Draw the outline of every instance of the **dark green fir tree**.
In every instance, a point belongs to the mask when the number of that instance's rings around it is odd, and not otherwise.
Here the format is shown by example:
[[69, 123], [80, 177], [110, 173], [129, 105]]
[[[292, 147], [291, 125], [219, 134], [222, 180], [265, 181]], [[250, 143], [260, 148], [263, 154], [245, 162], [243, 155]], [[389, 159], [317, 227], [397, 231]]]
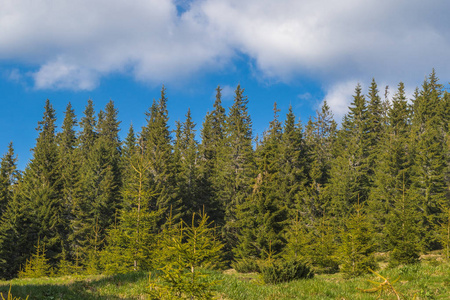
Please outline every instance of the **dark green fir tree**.
[[359, 199], [362, 203], [366, 201], [370, 188], [368, 156], [369, 158], [369, 149], [368, 122], [367, 104], [359, 83], [355, 89], [355, 94], [352, 102], [349, 108], [349, 112], [344, 118], [342, 128], [338, 134], [335, 145], [335, 158], [331, 164], [330, 181], [327, 192], [331, 201], [331, 211], [338, 219], [343, 220], [342, 218]]
[[52, 265], [56, 264], [58, 257], [61, 252], [64, 239], [65, 228], [64, 223], [64, 205], [62, 199], [62, 188], [61, 171], [59, 161], [59, 155], [56, 140], [56, 119], [55, 112], [49, 100], [46, 100], [43, 118], [38, 124], [37, 129], [39, 133], [33, 152], [33, 156], [24, 173], [23, 184], [19, 197], [25, 204], [26, 212], [26, 218], [30, 223], [26, 231], [22, 233], [26, 238], [28, 246], [23, 246], [28, 250], [30, 256], [33, 250], [31, 246], [37, 244], [38, 239], [44, 245], [47, 251], [47, 257]]
[[69, 103], [66, 108], [66, 109], [61, 132], [57, 134], [57, 138], [60, 170], [62, 185], [62, 197], [64, 229], [65, 227], [64, 238], [65, 246], [64, 253], [69, 250], [66, 255], [70, 258], [70, 249], [74, 250], [74, 246], [66, 242], [71, 234], [72, 226], [74, 219], [74, 207], [79, 196], [80, 190], [80, 175], [79, 171], [81, 162], [77, 156], [77, 140], [75, 128], [77, 122], [75, 114], [70, 102]]
[[440, 206], [446, 202], [448, 202], [445, 178], [446, 162], [446, 154], [449, 150], [445, 148], [445, 126], [442, 121], [442, 111], [444, 107], [443, 87], [439, 82], [434, 70], [424, 82], [422, 88], [413, 101], [412, 135], [411, 144], [414, 151], [413, 180], [412, 188], [417, 197], [423, 213], [423, 218], [424, 234], [422, 240], [423, 245], [427, 250], [439, 248], [433, 229], [432, 229], [439, 221], [441, 213]]
[[[180, 216], [180, 210], [181, 202], [176, 193], [176, 189], [175, 174], [174, 170], [175, 166], [172, 154], [173, 150], [171, 137], [168, 123], [169, 117], [168, 118], [166, 90], [164, 85], [161, 90], [161, 95], [159, 99], [154, 101], [148, 112], [146, 112], [147, 122], [146, 126], [142, 128], [141, 136], [143, 143], [145, 155], [150, 164], [150, 170], [149, 185], [155, 193], [150, 204], [152, 210], [157, 210], [162, 209], [168, 212], [171, 206], [172, 207], [174, 218], [178, 219]], [[165, 221], [161, 218], [160, 222]]]
[[223, 157], [226, 153], [225, 142], [225, 129], [226, 125], [225, 121], [226, 115], [221, 103], [221, 89], [219, 85], [216, 90], [216, 97], [212, 111], [207, 113], [201, 131], [201, 142], [199, 146], [199, 155], [200, 181], [199, 183], [205, 203], [205, 210], [217, 226], [222, 227], [224, 224], [225, 207], [219, 196], [224, 187], [225, 182], [221, 180], [219, 162], [223, 162]]
[[13, 145], [11, 141], [8, 146], [8, 150], [1, 159], [0, 166], [0, 219], [6, 209], [8, 203], [12, 201], [16, 187], [20, 178], [20, 172], [17, 168], [17, 158], [15, 155]]
[[226, 135], [225, 139], [224, 152], [220, 157], [219, 167], [220, 171], [218, 177], [222, 184], [222, 188], [218, 196], [221, 200], [225, 208], [225, 224], [223, 228], [223, 233], [226, 243], [225, 247], [229, 250], [236, 245], [236, 237], [238, 230], [236, 211], [237, 206], [244, 203], [251, 196], [251, 187], [255, 177], [255, 168], [254, 155], [252, 145], [252, 123], [248, 111], [248, 98], [244, 94], [244, 90], [238, 85], [235, 91], [235, 95], [234, 102], [226, 118]]
[[283, 179], [280, 175], [280, 161], [281, 153], [280, 148], [282, 137], [282, 126], [278, 119], [278, 110], [275, 102], [274, 109], [274, 119], [270, 122], [270, 126], [256, 152], [256, 159], [258, 166], [258, 173], [256, 181], [253, 188], [251, 197], [237, 206], [237, 224], [239, 225], [238, 238], [238, 244], [234, 251], [237, 260], [247, 260], [251, 257], [255, 259], [264, 259], [277, 256], [282, 252], [286, 244], [284, 236], [284, 231], [287, 226], [287, 204], [284, 198], [285, 194], [279, 188]]

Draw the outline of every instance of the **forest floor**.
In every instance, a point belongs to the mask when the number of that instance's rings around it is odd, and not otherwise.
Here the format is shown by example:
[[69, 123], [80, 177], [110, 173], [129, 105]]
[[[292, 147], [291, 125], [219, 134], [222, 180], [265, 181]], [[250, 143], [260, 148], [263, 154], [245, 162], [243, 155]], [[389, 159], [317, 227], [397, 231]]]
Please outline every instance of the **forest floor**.
[[[420, 264], [378, 270], [379, 274], [389, 281], [401, 298], [397, 298], [396, 294], [386, 285], [383, 293], [378, 292], [372, 293], [365, 292], [360, 289], [372, 289], [378, 286], [368, 281], [381, 282], [385, 280], [373, 274], [347, 280], [343, 278], [342, 274], [320, 274], [311, 279], [293, 281], [288, 283], [272, 285], [264, 284], [257, 273], [241, 274], [229, 269], [223, 272], [211, 271], [209, 277], [213, 280], [218, 280], [215, 292], [217, 299], [257, 300], [268, 299], [346, 299], [350, 300], [357, 299], [450, 299], [450, 264], [442, 262], [437, 255], [423, 256]], [[74, 276], [28, 279], [16, 279], [9, 281], [0, 281], [0, 291], [6, 299], [11, 284], [11, 295], [25, 299], [29, 294], [29, 300], [38, 299], [147, 299], [147, 293], [149, 282], [148, 273], [142, 272], [135, 272], [126, 274], [89, 276]], [[379, 265], [384, 266], [381, 260]], [[398, 281], [394, 282], [398, 277]]]

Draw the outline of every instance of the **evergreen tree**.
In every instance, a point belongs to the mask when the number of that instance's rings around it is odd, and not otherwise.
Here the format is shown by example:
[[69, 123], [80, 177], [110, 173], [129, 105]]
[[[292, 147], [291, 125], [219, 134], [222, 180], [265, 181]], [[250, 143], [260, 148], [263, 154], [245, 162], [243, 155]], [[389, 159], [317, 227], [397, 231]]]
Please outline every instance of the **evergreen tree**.
[[[21, 202], [17, 201], [20, 183], [20, 173], [16, 167], [16, 163], [17, 159], [15, 155], [12, 143], [8, 144], [8, 152], [2, 158], [0, 164], [0, 201], [1, 206], [0, 213], [0, 278], [12, 278], [16, 273], [23, 262], [22, 251], [26, 250], [20, 247], [27, 243], [23, 228], [26, 224], [24, 218], [22, 218], [24, 210], [24, 206]], [[25, 251], [27, 256], [27, 251]]]
[[26, 263], [23, 267], [23, 269], [19, 272], [18, 277], [21, 278], [38, 278], [42, 277], [49, 276], [52, 271], [46, 256], [46, 252], [45, 245], [40, 244], [39, 239], [35, 247], [36, 251]]
[[330, 185], [328, 187], [328, 194], [331, 199], [332, 213], [340, 218], [360, 199], [362, 204], [366, 200], [370, 189], [369, 168], [368, 160], [369, 152], [368, 119], [367, 106], [365, 98], [361, 91], [361, 86], [358, 84], [355, 90], [354, 99], [349, 108], [349, 112], [344, 118], [342, 128], [339, 132], [335, 145], [335, 153], [336, 157], [333, 161], [331, 171]]
[[311, 246], [312, 236], [311, 231], [308, 231], [308, 227], [301, 215], [298, 212], [294, 219], [291, 220], [288, 228], [285, 232], [286, 246], [284, 250], [283, 256], [287, 258], [299, 258], [308, 261], [311, 256], [310, 250]]
[[337, 239], [339, 231], [339, 228], [335, 226], [337, 222], [331, 218], [326, 211], [322, 217], [314, 222], [314, 226], [309, 228], [308, 236], [309, 242], [309, 247], [307, 247], [305, 257], [307, 261], [312, 265], [317, 273], [335, 273], [339, 271], [338, 256], [338, 243]]
[[[55, 112], [48, 99], [45, 104], [45, 109], [43, 119], [38, 124], [37, 129], [39, 133], [35, 147], [33, 150], [33, 156], [24, 173], [23, 184], [20, 197], [22, 201], [26, 202], [25, 206], [27, 210], [28, 218], [30, 225], [23, 234], [26, 235], [28, 245], [35, 245], [40, 238], [41, 243], [47, 248], [47, 256], [51, 264], [54, 265], [59, 254], [64, 240], [64, 232], [62, 192], [62, 188], [61, 173], [58, 162], [59, 158], [55, 133], [56, 129], [55, 120], [56, 122]], [[27, 246], [25, 248], [30, 250], [28, 254], [31, 254], [31, 248]]]
[[123, 168], [126, 168], [126, 165], [127, 161], [133, 154], [137, 149], [137, 139], [136, 135], [134, 131], [134, 128], [132, 124], [130, 124], [129, 130], [125, 139], [124, 144], [122, 148]]
[[75, 197], [74, 199], [71, 213], [73, 217], [70, 223], [70, 230], [68, 238], [70, 246], [70, 252], [73, 256], [77, 256], [79, 261], [83, 261], [88, 252], [89, 247], [90, 233], [96, 222], [94, 219], [94, 225], [92, 219], [89, 215], [90, 207], [92, 200], [89, 195], [92, 194], [89, 185], [92, 178], [90, 177], [91, 171], [90, 157], [92, 154], [98, 135], [95, 129], [97, 125], [93, 101], [89, 99], [84, 111], [84, 115], [79, 123], [80, 131], [77, 138], [78, 142], [78, 146], [74, 151], [74, 155], [77, 159], [76, 163], [79, 169], [79, 182], [74, 192]]
[[310, 174], [311, 179], [317, 184], [323, 185], [329, 180], [330, 165], [332, 154], [333, 145], [336, 138], [337, 125], [333, 118], [333, 114], [330, 109], [327, 102], [325, 100], [320, 111], [317, 111], [313, 122], [309, 125], [311, 129], [307, 130], [308, 134], [310, 156], [313, 161], [312, 164], [316, 167], [311, 167]]
[[248, 102], [248, 98], [244, 94], [244, 90], [238, 85], [235, 91], [235, 96], [233, 104], [226, 119], [226, 125], [225, 152], [220, 158], [219, 166], [220, 172], [218, 176], [223, 184], [222, 188], [218, 196], [221, 200], [225, 208], [225, 224], [223, 228], [223, 233], [226, 240], [226, 247], [233, 247], [236, 243], [236, 235], [238, 230], [236, 220], [236, 207], [246, 201], [251, 193], [251, 185], [255, 176], [255, 167], [253, 155], [252, 140], [252, 125], [247, 106]]
[[333, 115], [326, 101], [324, 101], [321, 110], [316, 112], [316, 116], [313, 122], [310, 118], [305, 133], [306, 147], [302, 165], [308, 165], [308, 168], [303, 170], [304, 176], [309, 175], [303, 180], [305, 183], [301, 192], [297, 197], [297, 205], [296, 209], [301, 211], [304, 217], [303, 221], [309, 223], [309, 226], [314, 226], [312, 223], [323, 216], [325, 210], [325, 206], [328, 202], [325, 196], [324, 189], [330, 178], [331, 170], [331, 164], [333, 157], [332, 151], [335, 143], [337, 129], [337, 125], [333, 118]]
[[422, 226], [420, 219], [420, 215], [416, 204], [415, 193], [406, 190], [405, 183], [403, 183], [402, 195], [394, 199], [393, 207], [388, 217], [386, 228], [386, 235], [391, 251], [389, 261], [389, 266], [396, 266], [402, 264], [409, 264], [419, 262], [420, 252], [420, 226]]
[[105, 112], [100, 111], [98, 115], [98, 122], [95, 121], [93, 103], [89, 101], [81, 123], [82, 131], [80, 135], [80, 157], [84, 157], [81, 167], [82, 175], [80, 187], [81, 192], [74, 211], [73, 232], [70, 238], [75, 248], [73, 252], [79, 253], [84, 260], [90, 255], [93, 255], [103, 248], [107, 228], [113, 224], [116, 212], [120, 208], [121, 200], [120, 189], [122, 184], [120, 163], [121, 145], [118, 135], [120, 123], [117, 119], [117, 112], [112, 101], [108, 102], [105, 108]]
[[368, 114], [368, 136], [369, 140], [368, 151], [368, 175], [372, 178], [376, 168], [376, 163], [380, 154], [379, 149], [380, 140], [382, 140], [384, 132], [383, 115], [383, 109], [381, 99], [378, 93], [377, 83], [376, 85], [375, 79], [373, 79], [369, 88], [368, 100], [369, 99], [367, 108]]
[[81, 149], [81, 153], [86, 159], [88, 154], [93, 146], [96, 139], [96, 134], [95, 130], [96, 126], [96, 122], [94, 106], [93, 102], [90, 98], [84, 112], [84, 117], [82, 117], [80, 123], [81, 131], [78, 138], [79, 140], [79, 145]]
[[5, 211], [8, 204], [12, 200], [15, 188], [18, 182], [20, 177], [20, 173], [17, 169], [17, 157], [15, 156], [12, 141], [8, 146], [8, 150], [1, 159], [0, 166], [0, 219]]
[[441, 216], [441, 220], [435, 229], [437, 233], [438, 237], [438, 239], [443, 249], [442, 253], [445, 260], [448, 261], [450, 260], [450, 208], [448, 205], [446, 206], [441, 207], [443, 214], [443, 216]]
[[[65, 116], [62, 127], [62, 132], [58, 133], [57, 138], [60, 170], [62, 185], [62, 194], [63, 216], [64, 226], [65, 230], [64, 241], [65, 242], [71, 234], [71, 226], [74, 219], [73, 213], [75, 203], [79, 197], [80, 187], [79, 168], [81, 163], [76, 154], [77, 140], [75, 129], [74, 127], [77, 123], [74, 111], [69, 101], [69, 103], [66, 108]], [[68, 243], [65, 246], [73, 249], [73, 246]]]
[[441, 116], [443, 97], [442, 85], [438, 83], [438, 79], [433, 69], [428, 79], [423, 83], [421, 91], [414, 100], [413, 107], [412, 131], [413, 133], [412, 146], [414, 149], [414, 178], [413, 190], [419, 196], [418, 199], [423, 212], [425, 234], [423, 239], [423, 243], [426, 248], [431, 249], [438, 247], [432, 228], [438, 222], [440, 213], [440, 205], [447, 201], [446, 194], [445, 172], [446, 162], [444, 143], [445, 138]]
[[180, 202], [176, 194], [174, 164], [172, 153], [172, 143], [168, 123], [167, 99], [164, 85], [161, 90], [161, 95], [157, 102], [154, 100], [152, 105], [146, 114], [147, 118], [147, 125], [142, 128], [141, 137], [143, 141], [145, 155], [150, 164], [150, 168], [149, 172], [151, 175], [149, 179], [149, 185], [155, 193], [151, 202], [151, 210], [158, 210], [160, 209], [167, 210], [172, 206], [175, 218], [179, 218]]
[[195, 139], [195, 125], [192, 120], [190, 108], [187, 113], [185, 122], [178, 127], [177, 133], [177, 137], [174, 151], [178, 166], [176, 182], [177, 181], [179, 197], [182, 199], [182, 218], [186, 220], [196, 212], [201, 212], [203, 207], [208, 199], [202, 195], [202, 191], [199, 190], [199, 178], [200, 180], [198, 161], [198, 145]]
[[347, 278], [359, 276], [376, 268], [376, 264], [374, 254], [376, 248], [373, 239], [373, 231], [367, 217], [362, 210], [362, 205], [356, 205], [354, 213], [346, 220], [344, 229], [342, 233], [342, 243], [340, 247], [341, 270]]
[[405, 178], [405, 184], [408, 188], [410, 183], [412, 156], [409, 140], [410, 126], [410, 112], [405, 95], [404, 83], [399, 83], [397, 92], [393, 98], [392, 105], [389, 110], [388, 115], [388, 125], [386, 128], [386, 134], [379, 143], [378, 166], [375, 171], [373, 187], [370, 194], [369, 203], [372, 221], [375, 229], [378, 244], [381, 250], [387, 250], [388, 246], [383, 231], [388, 216], [394, 204], [394, 199], [398, 198], [402, 192], [402, 182]]
[[[116, 211], [120, 208], [121, 200], [120, 190], [121, 186], [120, 161], [120, 141], [118, 135], [120, 122], [117, 119], [117, 112], [112, 101], [105, 106], [105, 113], [99, 113], [99, 117], [97, 137], [89, 153], [86, 161], [83, 185], [84, 193], [82, 206], [84, 218], [84, 229], [85, 233], [84, 240], [88, 241], [93, 239], [97, 241], [103, 241], [108, 227], [113, 224]], [[84, 252], [89, 251], [96, 247], [102, 248], [102, 242], [98, 245], [91, 245], [89, 242], [85, 247]], [[97, 223], [102, 230], [100, 236], [96, 237], [97, 233], [92, 230]]]
[[253, 189], [251, 198], [237, 206], [237, 223], [239, 227], [238, 238], [238, 244], [234, 251], [236, 259], [247, 259], [250, 257], [257, 259], [265, 258], [269, 255], [276, 255], [281, 253], [286, 243], [284, 236], [284, 229], [286, 228], [287, 210], [287, 205], [285, 199], [283, 199], [284, 194], [279, 188], [283, 179], [280, 175], [280, 157], [281, 155], [280, 146], [282, 138], [282, 128], [281, 124], [278, 120], [278, 110], [275, 102], [274, 109], [274, 119], [270, 124], [269, 130], [261, 144], [258, 148], [256, 157], [258, 164], [258, 174], [256, 182]]
[[224, 187], [225, 182], [221, 180], [220, 173], [220, 163], [223, 163], [226, 151], [225, 144], [225, 129], [226, 125], [225, 120], [226, 116], [225, 111], [221, 104], [221, 89], [219, 85], [216, 90], [216, 97], [213, 111], [207, 113], [201, 131], [201, 143], [199, 146], [200, 158], [199, 162], [200, 174], [200, 180], [199, 184], [201, 188], [202, 194], [206, 204], [205, 209], [207, 213], [217, 226], [223, 226], [224, 222], [225, 207], [219, 196]]
[[[33, 250], [29, 247], [29, 239], [28, 235], [29, 227], [32, 221], [27, 207], [27, 203], [20, 198], [18, 193], [15, 193], [11, 201], [9, 201], [7, 206], [0, 221], [0, 277], [3, 278], [10, 279], [18, 275], [17, 273], [28, 257]], [[20, 182], [18, 188], [20, 189], [21, 184]]]
[[217, 283], [215, 281], [209, 282], [204, 279], [206, 275], [202, 269], [208, 268], [209, 269], [217, 268], [221, 263], [221, 250], [224, 246], [216, 239], [216, 233], [206, 214], [202, 213], [197, 217], [193, 213], [191, 223], [182, 222], [175, 224], [172, 216], [169, 217], [159, 239], [160, 253], [158, 260], [159, 269], [162, 273], [159, 282], [150, 281], [151, 288], [150, 293], [151, 297], [159, 299], [213, 299], [212, 287]]
[[96, 149], [102, 149], [99, 151], [104, 152], [107, 167], [110, 171], [112, 177], [110, 183], [105, 183], [113, 189], [108, 193], [110, 193], [107, 206], [110, 213], [109, 216], [109, 224], [111, 224], [113, 220], [112, 216], [119, 207], [120, 209], [121, 199], [120, 190], [122, 182], [121, 165], [120, 166], [121, 158], [121, 142], [119, 138], [120, 124], [121, 122], [117, 120], [117, 116], [118, 112], [112, 100], [110, 100], [105, 107], [104, 119], [98, 123], [99, 127], [98, 138], [96, 142]]
[[[277, 184], [281, 199], [286, 205], [289, 210], [291, 210], [298, 206], [297, 200], [300, 192], [304, 190], [307, 183], [308, 158], [307, 155], [308, 149], [303, 137], [302, 128], [301, 123], [295, 121], [295, 116], [292, 110], [292, 106], [290, 106], [283, 126], [281, 135], [276, 142], [279, 143], [279, 157], [273, 157], [278, 160], [279, 180]], [[279, 128], [277, 131], [281, 131]]]
[[[109, 229], [106, 238], [106, 247], [101, 253], [101, 261], [104, 271], [109, 274], [130, 272], [132, 270], [148, 270], [152, 265], [155, 254], [156, 236], [157, 228], [156, 223], [160, 216], [161, 211], [152, 211], [150, 203], [155, 194], [149, 185], [149, 175], [150, 163], [145, 157], [142, 139], [139, 144], [126, 147], [127, 150], [135, 149], [124, 158], [126, 168], [125, 172], [127, 178], [122, 188], [123, 203], [117, 221], [112, 228]], [[133, 134], [128, 134], [128, 142], [133, 140]]]

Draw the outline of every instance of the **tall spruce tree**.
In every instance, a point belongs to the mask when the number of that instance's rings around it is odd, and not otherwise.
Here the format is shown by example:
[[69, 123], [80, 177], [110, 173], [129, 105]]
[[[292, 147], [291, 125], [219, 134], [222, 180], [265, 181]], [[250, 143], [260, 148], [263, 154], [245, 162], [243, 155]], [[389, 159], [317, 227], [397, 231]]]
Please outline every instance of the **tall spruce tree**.
[[279, 177], [278, 188], [281, 194], [281, 199], [290, 211], [297, 207], [299, 193], [304, 190], [308, 180], [307, 175], [308, 169], [309, 167], [307, 153], [308, 155], [308, 148], [303, 137], [301, 122], [297, 122], [291, 106], [290, 106], [286, 117], [279, 142], [279, 155], [278, 159]]
[[146, 126], [142, 128], [141, 137], [143, 139], [144, 151], [147, 159], [150, 163], [150, 173], [149, 184], [155, 192], [155, 194], [150, 204], [152, 210], [156, 210], [163, 209], [167, 211], [172, 207], [175, 218], [179, 218], [181, 204], [176, 194], [174, 164], [172, 153], [172, 140], [170, 134], [168, 123], [169, 117], [168, 118], [166, 90], [164, 85], [161, 90], [161, 95], [158, 101], [154, 101], [148, 112], [146, 112], [147, 122]]
[[392, 104], [388, 112], [388, 125], [386, 128], [386, 133], [379, 142], [378, 164], [373, 177], [373, 187], [370, 193], [369, 200], [370, 216], [375, 229], [376, 239], [381, 250], [387, 250], [388, 246], [384, 230], [387, 218], [394, 205], [394, 199], [398, 199], [402, 192], [402, 188], [403, 178], [407, 188], [409, 189], [411, 172], [412, 158], [412, 150], [409, 142], [410, 126], [410, 120], [411, 116], [405, 94], [405, 88], [403, 83], [399, 83], [397, 92], [392, 99]]
[[[121, 142], [119, 137], [120, 125], [121, 122], [117, 119], [118, 112], [114, 105], [114, 101], [110, 100], [105, 107], [104, 119], [98, 124], [99, 127], [97, 146], [105, 149], [106, 153], [107, 166], [110, 170], [112, 178], [112, 182], [106, 184], [112, 188], [110, 198], [108, 201], [108, 209], [112, 216], [118, 207], [120, 209], [121, 201], [120, 189], [122, 184], [121, 164], [120, 166], [121, 158]], [[110, 215], [110, 223], [112, 223], [113, 219]]]
[[[79, 169], [81, 161], [77, 157], [76, 153], [77, 141], [76, 132], [74, 127], [77, 123], [76, 117], [73, 109], [69, 101], [66, 109], [61, 132], [57, 134], [58, 152], [60, 170], [62, 185], [62, 191], [63, 217], [65, 232], [64, 238], [65, 250], [73, 249], [73, 246], [66, 242], [71, 234], [71, 226], [74, 219], [73, 213], [76, 202], [79, 197], [80, 187]], [[74, 254], [69, 251], [68, 254]]]
[[0, 166], [0, 219], [3, 214], [8, 204], [12, 200], [15, 188], [18, 183], [20, 177], [20, 173], [17, 169], [17, 158], [15, 155], [13, 145], [11, 141], [8, 146], [8, 150], [1, 159]]
[[127, 159], [129, 159], [137, 149], [137, 138], [134, 129], [133, 124], [130, 124], [129, 130], [123, 144], [122, 150], [123, 168], [126, 168], [127, 163]]
[[114, 223], [116, 213], [121, 203], [120, 189], [121, 185], [120, 162], [121, 144], [118, 135], [120, 122], [117, 119], [117, 112], [112, 101], [109, 101], [105, 108], [105, 112], [100, 111], [98, 117], [96, 138], [87, 156], [84, 167], [83, 187], [84, 191], [82, 195], [83, 199], [80, 207], [82, 214], [83, 249], [85, 256], [91, 251], [97, 252], [103, 247], [106, 229]]
[[251, 197], [237, 206], [237, 224], [239, 224], [238, 239], [239, 243], [234, 250], [235, 256], [238, 260], [243, 259], [247, 260], [250, 256], [256, 259], [266, 258], [269, 256], [275, 256], [281, 253], [286, 243], [284, 236], [284, 230], [287, 225], [287, 205], [285, 195], [279, 188], [283, 179], [280, 175], [280, 163], [281, 153], [280, 148], [282, 137], [282, 128], [281, 124], [278, 120], [278, 110], [275, 102], [274, 109], [274, 119], [270, 123], [269, 131], [264, 136], [262, 143], [257, 149], [256, 158], [258, 166], [258, 172], [257, 179], [254, 185]]
[[8, 144], [8, 150], [1, 160], [0, 167], [0, 197], [1, 202], [0, 235], [0, 278], [11, 278], [15, 276], [20, 267], [24, 262], [24, 255], [28, 256], [29, 254], [23, 246], [27, 244], [27, 240], [25, 235], [27, 226], [25, 212], [26, 204], [18, 200], [19, 187], [21, 183], [21, 175], [16, 166], [17, 159], [15, 155], [12, 143]]
[[148, 185], [150, 162], [146, 159], [142, 142], [132, 148], [133, 150], [125, 160], [127, 168], [126, 172], [127, 178], [122, 188], [123, 203], [116, 222], [113, 227], [108, 229], [108, 233], [106, 237], [106, 246], [101, 255], [102, 263], [106, 273], [128, 272], [132, 270], [146, 270], [152, 267], [152, 262], [155, 255], [154, 251], [156, 243], [157, 221], [160, 216], [160, 211], [151, 210], [150, 200], [155, 196], [153, 190]]
[[120, 187], [122, 183], [120, 159], [121, 153], [121, 143], [118, 135], [120, 123], [117, 119], [117, 111], [112, 101], [108, 101], [104, 111], [99, 111], [96, 121], [93, 101], [89, 100], [80, 123], [81, 129], [79, 137], [80, 144], [77, 153], [78, 157], [82, 160], [80, 168], [82, 176], [80, 178], [80, 193], [74, 207], [74, 219], [72, 223], [72, 233], [69, 238], [74, 248], [72, 253], [78, 253], [86, 263], [89, 256], [98, 256], [98, 252], [103, 247], [106, 230], [114, 221], [115, 214], [121, 203]]
[[323, 216], [325, 210], [325, 206], [328, 202], [323, 191], [330, 178], [331, 164], [333, 157], [332, 151], [334, 146], [337, 130], [337, 125], [333, 118], [333, 115], [326, 101], [324, 101], [320, 111], [317, 111], [313, 121], [310, 119], [306, 128], [305, 137], [306, 144], [304, 157], [304, 165], [308, 165], [308, 168], [304, 170], [305, 184], [298, 198], [297, 204], [297, 208], [301, 211], [303, 216], [308, 215], [303, 220], [312, 226], [311, 222], [318, 220]]
[[89, 197], [90, 191], [89, 185], [91, 178], [87, 175], [90, 174], [91, 167], [89, 158], [96, 142], [98, 135], [95, 129], [97, 125], [93, 101], [89, 99], [84, 111], [84, 115], [79, 122], [80, 130], [77, 137], [78, 146], [74, 151], [74, 155], [77, 159], [76, 163], [79, 168], [79, 183], [75, 190], [75, 197], [73, 203], [71, 215], [73, 216], [70, 222], [70, 227], [68, 239], [70, 246], [70, 252], [72, 256], [76, 256], [80, 261], [87, 257], [90, 246], [89, 247], [90, 234], [96, 223], [93, 224], [89, 214], [92, 198]]
[[336, 138], [337, 129], [337, 125], [333, 118], [333, 114], [327, 102], [325, 100], [320, 111], [317, 111], [313, 122], [311, 122], [311, 129], [307, 131], [309, 134], [308, 140], [309, 142], [308, 146], [311, 158], [313, 160], [312, 164], [316, 167], [312, 167], [310, 171], [310, 176], [313, 181], [320, 185], [324, 185], [329, 179], [330, 165], [332, 154], [333, 145]]
[[207, 200], [208, 200], [199, 189], [200, 174], [198, 162], [199, 161], [198, 144], [195, 139], [195, 124], [192, 120], [190, 109], [187, 111], [185, 123], [181, 124], [177, 131], [177, 137], [174, 150], [176, 154], [177, 164], [178, 166], [176, 182], [177, 181], [179, 197], [182, 199], [182, 218], [187, 222], [191, 217], [193, 213], [200, 213]]
[[355, 89], [355, 94], [352, 102], [349, 108], [349, 112], [344, 118], [342, 128], [339, 132], [335, 145], [335, 153], [336, 157], [332, 163], [330, 182], [327, 189], [327, 192], [331, 200], [332, 213], [340, 219], [360, 199], [361, 203], [366, 202], [370, 187], [368, 158], [369, 154], [368, 117], [367, 108], [367, 104], [359, 83]]
[[226, 125], [225, 121], [226, 115], [221, 103], [221, 89], [219, 85], [216, 90], [216, 97], [212, 111], [207, 113], [201, 131], [201, 143], [199, 146], [200, 158], [199, 162], [200, 174], [200, 185], [204, 199], [207, 203], [205, 209], [207, 213], [217, 226], [223, 226], [224, 222], [225, 207], [219, 196], [225, 183], [220, 177], [220, 168], [219, 163], [223, 161], [224, 154], [226, 153], [225, 142], [225, 129]]
[[445, 138], [444, 129], [442, 121], [443, 97], [443, 86], [438, 83], [438, 79], [433, 69], [427, 80], [425, 80], [419, 93], [413, 102], [413, 107], [412, 130], [413, 136], [412, 141], [414, 149], [414, 183], [412, 188], [418, 196], [418, 200], [422, 209], [425, 233], [422, 242], [427, 249], [434, 249], [438, 246], [432, 228], [439, 220], [440, 210], [440, 205], [449, 200], [446, 197], [445, 171], [446, 163], [444, 142]]
[[81, 149], [82, 154], [86, 160], [88, 154], [93, 146], [95, 142], [97, 135], [95, 131], [96, 125], [97, 124], [95, 114], [94, 105], [93, 100], [89, 99], [84, 111], [84, 115], [81, 119], [79, 124], [81, 128], [81, 132], [80, 132], [78, 137], [79, 141], [79, 145]]
[[32, 252], [32, 245], [36, 244], [39, 239], [47, 250], [47, 256], [51, 264], [55, 264], [59, 254], [61, 253], [64, 236], [64, 230], [62, 192], [62, 186], [60, 166], [58, 162], [59, 158], [55, 134], [56, 128], [55, 124], [56, 120], [55, 112], [49, 100], [47, 100], [45, 104], [43, 119], [38, 123], [37, 129], [39, 133], [33, 152], [33, 156], [24, 173], [23, 184], [20, 197], [22, 201], [26, 202], [27, 213], [30, 224], [25, 233], [28, 244], [25, 248], [29, 250], [29, 256]]
[[368, 148], [368, 169], [369, 181], [373, 181], [371, 179], [374, 173], [377, 166], [376, 164], [380, 153], [379, 148], [380, 140], [383, 140], [384, 130], [385, 124], [383, 123], [384, 119], [383, 114], [383, 108], [377, 85], [373, 78], [369, 90], [368, 99], [369, 99], [367, 108], [368, 114], [368, 119], [367, 126], [369, 143]]
[[238, 230], [236, 220], [236, 207], [246, 201], [251, 194], [251, 186], [255, 176], [255, 167], [252, 144], [252, 123], [248, 111], [248, 98], [244, 94], [244, 90], [238, 85], [235, 91], [235, 95], [234, 102], [226, 118], [226, 124], [225, 153], [221, 156], [220, 167], [220, 173], [218, 176], [223, 184], [223, 188], [218, 196], [224, 204], [225, 210], [225, 224], [223, 228], [223, 233], [226, 240], [226, 248], [235, 246], [236, 242], [236, 235]]

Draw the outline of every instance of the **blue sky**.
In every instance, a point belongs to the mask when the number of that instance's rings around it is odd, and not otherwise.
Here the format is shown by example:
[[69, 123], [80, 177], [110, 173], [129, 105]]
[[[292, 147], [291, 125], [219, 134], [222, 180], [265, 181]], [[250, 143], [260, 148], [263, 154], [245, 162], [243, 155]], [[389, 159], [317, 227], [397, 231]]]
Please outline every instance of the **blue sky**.
[[49, 98], [57, 111], [58, 125], [62, 122], [65, 106], [71, 101], [79, 119], [89, 98], [93, 99], [98, 112], [111, 98], [118, 108], [123, 137], [132, 121], [137, 131], [145, 122], [144, 113], [159, 94], [162, 83], [167, 87], [171, 128], [176, 120], [182, 120], [190, 107], [199, 131], [206, 111], [211, 109], [217, 84], [224, 88], [224, 107], [232, 104], [233, 92], [238, 82], [247, 92], [254, 133], [262, 133], [272, 118], [273, 101], [277, 101], [283, 118], [289, 105], [293, 105], [295, 114], [305, 123], [326, 98], [338, 122], [345, 113], [356, 83], [360, 81], [365, 92], [372, 78], [376, 79], [381, 91], [388, 84], [393, 94], [399, 81], [404, 81], [410, 95], [434, 66], [442, 83], [446, 84], [450, 75], [450, 19], [446, 16], [450, 8], [450, 2], [442, 0], [423, 1], [349, 0], [334, 1], [268, 0], [139, 0], [135, 1], [101, 0], [58, 1], [0, 0], [0, 153], [5, 153], [8, 142], [13, 141], [19, 160], [19, 167], [23, 169], [31, 156], [30, 150], [35, 144], [37, 122], [41, 119], [45, 99]]

